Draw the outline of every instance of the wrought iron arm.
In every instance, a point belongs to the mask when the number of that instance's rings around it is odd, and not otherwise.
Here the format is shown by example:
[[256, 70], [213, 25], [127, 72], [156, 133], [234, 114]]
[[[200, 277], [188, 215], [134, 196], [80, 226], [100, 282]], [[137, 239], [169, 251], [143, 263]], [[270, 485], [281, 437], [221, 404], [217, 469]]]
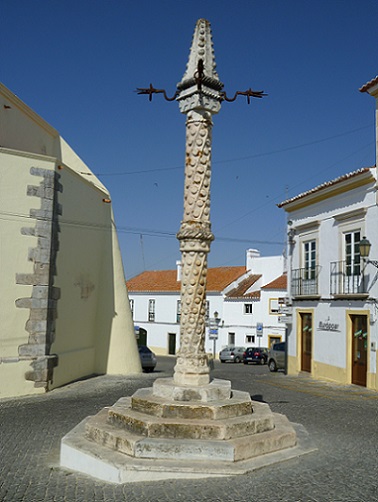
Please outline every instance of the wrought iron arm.
[[247, 97], [247, 103], [250, 104], [250, 98], [253, 97], [257, 98], [261, 98], [268, 95], [268, 94], [264, 93], [264, 91], [255, 91], [250, 88], [248, 90], [244, 91], [237, 91], [234, 96], [233, 98], [228, 98], [225, 92], [222, 93], [223, 99], [226, 101], [231, 102], [235, 101], [238, 95], [242, 95]]
[[150, 84], [149, 88], [137, 88], [136, 92], [140, 95], [148, 95], [149, 97], [149, 101], [152, 101], [152, 95], [162, 93], [164, 97], [167, 101], [171, 101], [175, 100], [178, 94], [177, 90], [173, 97], [169, 98], [166, 93], [167, 92], [163, 89], [158, 89], [154, 88], [152, 84]]
[[378, 268], [378, 261], [376, 260], [372, 260], [369, 259], [365, 261], [369, 264], [371, 264], [376, 268]]
[[[192, 79], [189, 79], [186, 83], [186, 87], [193, 83], [196, 84], [198, 91], [202, 92], [202, 85], [206, 85], [218, 91], [223, 88], [223, 84], [208, 77], [204, 73], [204, 63], [202, 59], [198, 59], [197, 68]], [[250, 88], [245, 91], [237, 91], [233, 98], [228, 98], [225, 92], [219, 92], [221, 99], [230, 102], [234, 102], [239, 94], [247, 97], [247, 103], [250, 104], [250, 97], [261, 98], [268, 95], [262, 91], [255, 91]], [[147, 94], [149, 97], [149, 101], [152, 101], [152, 95], [155, 94], [162, 93], [167, 101], [174, 101], [179, 94], [179, 91], [176, 91], [172, 98], [167, 97], [165, 89], [156, 89], [150, 84], [149, 88], [137, 88], [137, 94]]]

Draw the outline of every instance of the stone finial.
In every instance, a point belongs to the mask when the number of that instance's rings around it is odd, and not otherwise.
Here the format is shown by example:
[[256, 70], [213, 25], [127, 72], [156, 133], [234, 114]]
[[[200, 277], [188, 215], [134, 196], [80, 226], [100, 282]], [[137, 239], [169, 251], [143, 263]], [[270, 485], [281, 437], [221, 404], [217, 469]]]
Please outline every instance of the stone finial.
[[178, 94], [177, 100], [179, 103], [181, 113], [186, 113], [191, 110], [205, 110], [216, 114], [220, 109], [221, 101], [224, 99], [222, 94], [223, 84], [219, 79], [216, 68], [210, 23], [204, 19], [199, 19], [196, 24], [188, 62], [186, 70], [182, 80], [177, 84]]

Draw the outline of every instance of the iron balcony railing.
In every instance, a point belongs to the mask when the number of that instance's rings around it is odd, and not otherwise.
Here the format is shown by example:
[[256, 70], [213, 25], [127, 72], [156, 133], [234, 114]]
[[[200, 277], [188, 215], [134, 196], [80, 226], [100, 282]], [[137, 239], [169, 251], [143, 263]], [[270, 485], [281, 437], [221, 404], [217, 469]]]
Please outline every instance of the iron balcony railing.
[[304, 268], [296, 269], [292, 270], [291, 289], [291, 293], [293, 297], [300, 296], [318, 296], [318, 277], [320, 269], [320, 266], [315, 266], [311, 268]]
[[367, 293], [365, 277], [363, 273], [362, 266], [360, 259], [352, 260], [331, 262], [330, 267], [330, 291], [331, 295], [350, 295], [363, 294]]

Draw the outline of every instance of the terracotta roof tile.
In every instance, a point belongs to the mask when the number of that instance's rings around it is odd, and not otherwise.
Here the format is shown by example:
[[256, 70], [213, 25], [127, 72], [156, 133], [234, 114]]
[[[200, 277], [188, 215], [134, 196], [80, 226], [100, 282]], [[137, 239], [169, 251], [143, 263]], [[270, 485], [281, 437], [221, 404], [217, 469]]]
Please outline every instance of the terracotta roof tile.
[[262, 287], [262, 289], [272, 289], [276, 290], [279, 289], [286, 290], [287, 288], [287, 276], [288, 275], [284, 274]]
[[177, 279], [177, 270], [163, 270], [161, 271], [146, 271], [127, 281], [126, 283], [129, 292], [144, 291], [146, 292], [151, 291], [180, 291], [181, 283]]
[[[126, 282], [127, 286], [129, 292], [179, 292], [181, 288], [181, 282], [177, 281], [177, 270], [164, 270], [162, 271], [146, 271], [131, 279]], [[245, 266], [237, 266], [235, 267], [221, 267], [208, 269], [207, 278], [207, 292], [220, 292], [246, 272]]]
[[260, 291], [255, 291], [251, 293], [246, 293], [250, 287], [258, 281], [261, 277], [261, 275], [253, 274], [250, 275], [242, 281], [233, 289], [226, 294], [226, 298], [239, 298], [246, 297], [253, 298], [251, 297], [260, 298]]
[[378, 84], [378, 76], [377, 76], [371, 80], [364, 85], [358, 90], [361, 92], [366, 92], [372, 87], [377, 84]]

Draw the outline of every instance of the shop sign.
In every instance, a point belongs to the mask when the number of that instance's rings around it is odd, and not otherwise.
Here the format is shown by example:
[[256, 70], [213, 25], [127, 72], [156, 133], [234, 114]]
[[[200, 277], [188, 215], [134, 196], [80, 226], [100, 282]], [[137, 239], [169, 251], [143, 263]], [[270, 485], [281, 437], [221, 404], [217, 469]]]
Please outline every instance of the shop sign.
[[339, 324], [331, 322], [330, 319], [330, 317], [324, 321], [319, 321], [318, 330], [320, 331], [339, 332], [340, 332], [339, 325]]

